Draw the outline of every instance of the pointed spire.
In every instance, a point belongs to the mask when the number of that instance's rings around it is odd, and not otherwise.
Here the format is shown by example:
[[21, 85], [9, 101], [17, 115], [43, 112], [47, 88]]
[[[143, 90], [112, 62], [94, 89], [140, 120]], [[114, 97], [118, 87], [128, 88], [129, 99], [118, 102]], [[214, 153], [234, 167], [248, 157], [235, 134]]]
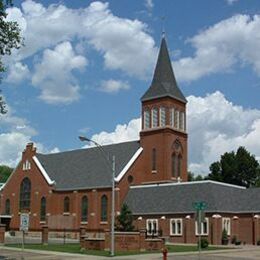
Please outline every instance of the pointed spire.
[[142, 95], [141, 101], [151, 100], [152, 99], [169, 96], [179, 100], [185, 103], [187, 102], [184, 96], [178, 87], [174, 74], [171, 63], [165, 38], [165, 34], [163, 34], [159, 53], [154, 73], [152, 82], [150, 87], [143, 96]]

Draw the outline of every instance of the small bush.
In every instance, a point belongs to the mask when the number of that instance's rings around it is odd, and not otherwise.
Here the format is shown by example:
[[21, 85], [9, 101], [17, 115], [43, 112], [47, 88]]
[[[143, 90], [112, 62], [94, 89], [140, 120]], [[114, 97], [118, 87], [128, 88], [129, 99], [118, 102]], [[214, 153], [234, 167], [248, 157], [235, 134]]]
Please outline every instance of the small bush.
[[237, 240], [235, 243], [235, 245], [241, 245], [241, 241]]
[[258, 246], [260, 246], [260, 240], [258, 240], [257, 243]]
[[[207, 239], [203, 238], [200, 240], [201, 242], [201, 248], [203, 249], [208, 247], [209, 243]], [[198, 246], [199, 248], [199, 240], [198, 242]]]
[[232, 244], [236, 244], [237, 240], [237, 237], [235, 236], [233, 236], [231, 242]]

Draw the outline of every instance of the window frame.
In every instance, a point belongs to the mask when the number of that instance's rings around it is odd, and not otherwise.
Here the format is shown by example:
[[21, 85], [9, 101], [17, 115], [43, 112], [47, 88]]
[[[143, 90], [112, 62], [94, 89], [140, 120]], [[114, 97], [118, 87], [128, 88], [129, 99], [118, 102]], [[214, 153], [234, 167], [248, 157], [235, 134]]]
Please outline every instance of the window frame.
[[157, 170], [157, 153], [156, 148], [153, 148], [152, 151], [152, 172], [156, 172]]
[[144, 129], [148, 129], [151, 128], [151, 111], [149, 109], [145, 109], [144, 112], [144, 121], [143, 123]]
[[[29, 178], [27, 177], [25, 177], [20, 184], [20, 190], [19, 205], [19, 209], [22, 210], [30, 210], [31, 202], [31, 182]], [[25, 185], [29, 186], [28, 187], [28, 190], [25, 190]]]
[[[161, 108], [160, 106], [160, 114], [159, 112], [160, 116], [159, 126], [162, 127], [166, 126], [166, 109], [163, 105]], [[164, 122], [163, 123], [162, 118], [164, 118]], [[164, 116], [161, 115], [165, 114], [164, 115]], [[164, 110], [164, 114], [163, 112]]]
[[158, 109], [156, 108], [152, 108], [151, 113], [151, 127], [153, 128], [157, 128], [158, 126], [159, 120], [159, 116]]
[[[198, 221], [195, 221], [195, 235], [197, 236], [201, 235], [202, 236], [208, 236], [209, 234], [209, 219], [207, 216], [205, 219], [205, 222], [201, 222], [201, 234], [198, 233]], [[207, 232], [205, 232], [204, 228], [204, 224], [206, 221], [207, 228]]]
[[9, 198], [8, 197], [5, 201], [5, 215], [11, 215], [11, 202]]
[[70, 197], [69, 196], [65, 196], [64, 198], [63, 205], [63, 213], [67, 214], [70, 213]]
[[[159, 228], [158, 223], [158, 219], [146, 219], [146, 230], [147, 236], [149, 236], [158, 235]], [[155, 232], [153, 232], [154, 230], [154, 223], [156, 223], [156, 227]], [[151, 223], [151, 231], [148, 227], [149, 223]]]
[[170, 113], [170, 125], [173, 129], [175, 126], [175, 108], [171, 108]]
[[45, 196], [44, 195], [41, 199], [40, 204], [40, 220], [41, 222], [45, 222], [46, 220], [46, 209], [47, 201]]
[[[174, 218], [170, 219], [170, 235], [173, 236], [182, 236], [183, 234], [183, 222], [182, 218]], [[178, 232], [178, 230], [177, 225], [179, 221], [180, 225], [180, 232]], [[173, 232], [173, 228], [172, 223], [175, 222], [175, 232]]]
[[[229, 236], [231, 235], [231, 218], [227, 217], [223, 217], [222, 220], [222, 232], [224, 229], [225, 228], [227, 232], [228, 237]], [[225, 226], [225, 221], [228, 221], [227, 229]]]
[[108, 199], [107, 195], [103, 194], [101, 198], [101, 208], [100, 221], [103, 222], [107, 222], [108, 220]]
[[[81, 198], [81, 222], [88, 222], [88, 197], [89, 196], [85, 195]], [[86, 208], [84, 208], [84, 203], [86, 204]]]

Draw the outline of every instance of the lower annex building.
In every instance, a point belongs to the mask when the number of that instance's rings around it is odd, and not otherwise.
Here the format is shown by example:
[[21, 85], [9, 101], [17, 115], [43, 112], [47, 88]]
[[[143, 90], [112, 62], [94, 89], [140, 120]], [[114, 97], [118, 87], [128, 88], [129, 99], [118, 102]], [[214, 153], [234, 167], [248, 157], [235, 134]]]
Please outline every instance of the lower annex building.
[[[243, 242], [254, 244], [260, 239], [260, 189], [247, 189], [243, 187], [210, 181], [192, 182], [187, 182], [187, 141], [188, 135], [186, 131], [186, 100], [178, 86], [173, 72], [165, 38], [163, 37], [151, 85], [141, 99], [142, 107], [142, 128], [140, 132], [140, 140], [103, 146], [104, 151], [116, 157], [115, 181], [116, 185], [115, 194], [115, 213], [119, 214], [122, 205], [125, 201], [133, 212], [135, 229], [147, 228], [147, 236], [159, 234], [172, 242], [196, 243], [198, 235], [198, 228], [194, 213], [193, 202], [204, 201], [208, 204], [205, 213], [205, 221], [202, 225], [201, 233], [211, 244], [220, 244], [222, 229], [226, 229], [230, 240], [234, 236]], [[21, 160], [6, 183], [0, 189], [0, 221], [8, 224], [9, 230], [19, 230], [21, 212], [30, 212], [30, 231], [40, 231], [43, 225], [48, 225], [49, 230], [78, 232], [81, 225], [85, 226], [88, 233], [101, 233], [110, 228], [111, 200], [112, 189], [111, 172], [97, 147], [50, 154], [39, 154], [33, 144], [29, 143], [24, 150]]]

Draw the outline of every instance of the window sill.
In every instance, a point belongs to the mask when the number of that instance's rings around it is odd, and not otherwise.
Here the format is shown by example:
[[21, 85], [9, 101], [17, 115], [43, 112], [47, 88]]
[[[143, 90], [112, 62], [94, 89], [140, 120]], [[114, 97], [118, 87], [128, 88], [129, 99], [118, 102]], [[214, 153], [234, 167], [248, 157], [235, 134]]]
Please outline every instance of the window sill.
[[107, 225], [109, 223], [106, 221], [101, 221], [100, 224], [103, 225]]
[[68, 212], [64, 212], [63, 215], [65, 216], [69, 216], [71, 214]]
[[200, 234], [202, 235], [196, 234], [196, 237], [201, 236], [208, 236], [208, 234]]
[[169, 236], [174, 237], [182, 237], [184, 235], [182, 234], [172, 234]]
[[152, 174], [156, 174], [157, 172], [157, 170], [152, 170]]
[[40, 224], [46, 224], [46, 221], [40, 221]]
[[86, 221], [80, 221], [82, 222], [80, 223], [85, 225], [89, 223]]

